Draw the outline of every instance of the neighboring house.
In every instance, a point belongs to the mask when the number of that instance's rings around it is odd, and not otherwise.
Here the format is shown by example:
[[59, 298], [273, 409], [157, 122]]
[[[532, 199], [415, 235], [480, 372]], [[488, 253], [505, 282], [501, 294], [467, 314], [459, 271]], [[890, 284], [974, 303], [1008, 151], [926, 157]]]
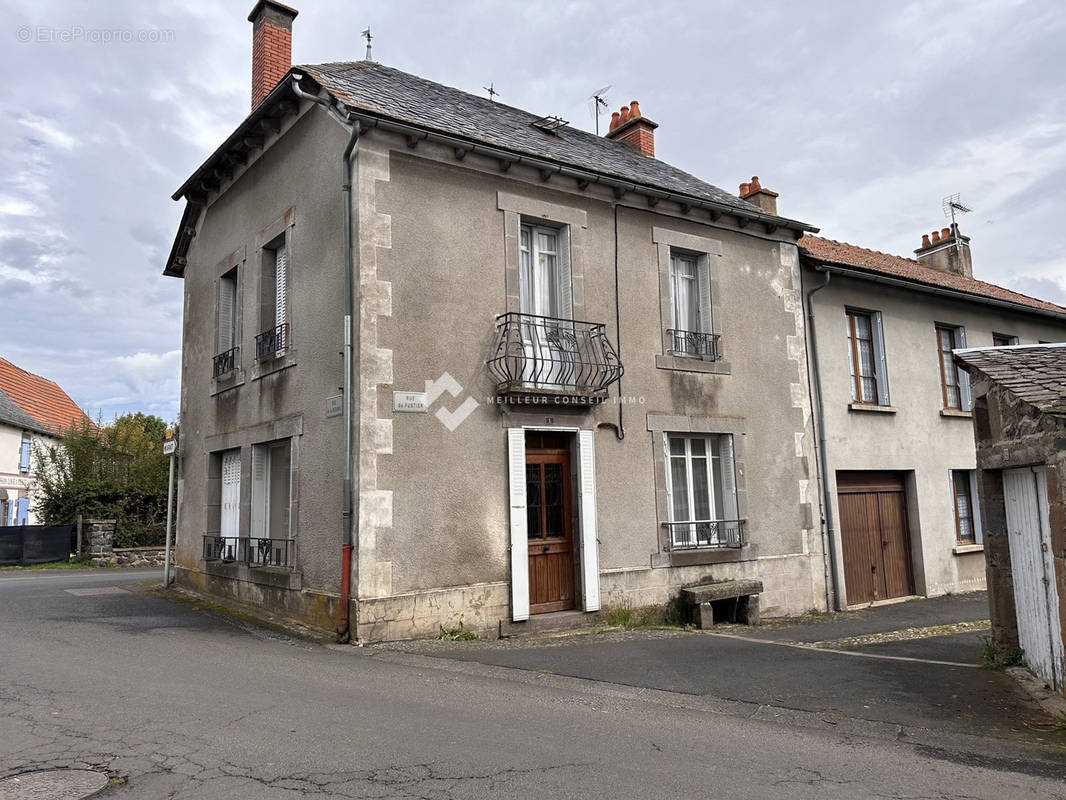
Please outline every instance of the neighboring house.
[[54, 443], [63, 431], [85, 419], [85, 415], [62, 389], [53, 382], [23, 370], [0, 357], [0, 525], [38, 524], [33, 509], [33, 491], [35, 486], [32, 461], [32, 449], [35, 442]]
[[936, 595], [980, 589], [986, 585], [982, 519], [976, 504], [975, 456], [969, 383], [950, 356], [955, 348], [1000, 346], [1066, 340], [1066, 309], [972, 278], [969, 238], [948, 227], [924, 238], [913, 260], [812, 236], [799, 240], [809, 317], [808, 332], [816, 415], [824, 414], [825, 502], [841, 601], [851, 605], [910, 595]]
[[1066, 694], [1066, 662], [1062, 643], [1066, 637], [1066, 344], [956, 350], [957, 362], [969, 372], [974, 400], [974, 434], [977, 445], [978, 489], [987, 552], [990, 610], [994, 643], [1002, 658], [1021, 647], [1027, 666], [1050, 686]]
[[253, 108], [248, 117], [174, 195], [188, 202], [164, 273], [184, 279], [181, 476], [176, 559], [180, 584], [258, 604], [370, 641], [437, 634], [442, 624], [494, 631], [539, 613], [666, 602], [684, 585], [706, 579], [760, 578], [763, 614], [795, 614], [827, 605], [797, 238], [815, 229], [765, 210], [774, 197], [753, 182], [743, 200], [654, 158], [655, 127], [635, 102], [616, 113], [605, 138], [369, 61], [289, 67], [293, 9], [263, 0], [253, 8]]

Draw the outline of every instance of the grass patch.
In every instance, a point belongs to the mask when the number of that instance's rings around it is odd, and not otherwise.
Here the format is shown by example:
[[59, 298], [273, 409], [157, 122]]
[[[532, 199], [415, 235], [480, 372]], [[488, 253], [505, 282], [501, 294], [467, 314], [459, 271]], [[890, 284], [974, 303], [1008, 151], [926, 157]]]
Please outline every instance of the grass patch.
[[0, 567], [0, 571], [20, 571], [43, 570], [80, 569], [95, 568], [89, 559], [85, 558], [78, 558], [63, 562], [52, 562], [48, 563], [23, 566], [8, 566]]
[[475, 640], [479, 638], [478, 634], [472, 631], [464, 630], [463, 613], [460, 613], [458, 624], [454, 627], [446, 628], [442, 625], [440, 627], [440, 633], [437, 639], [445, 641], [464, 641]]
[[1000, 652], [991, 636], [981, 636], [982, 646], [981, 665], [987, 669], [1000, 670], [1016, 666], [1026, 666], [1024, 651], [1021, 647], [1012, 648], [1004, 652]]
[[684, 624], [677, 604], [673, 603], [662, 606], [647, 606], [634, 608], [629, 600], [606, 604], [600, 612], [598, 620], [602, 626], [627, 629], [644, 628], [678, 628], [691, 629], [695, 626]]

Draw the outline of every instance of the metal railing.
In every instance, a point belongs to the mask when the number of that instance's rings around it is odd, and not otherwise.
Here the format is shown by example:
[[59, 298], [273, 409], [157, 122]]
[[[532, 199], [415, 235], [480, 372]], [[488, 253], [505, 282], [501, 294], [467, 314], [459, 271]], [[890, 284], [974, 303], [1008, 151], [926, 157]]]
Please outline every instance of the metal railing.
[[216, 535], [203, 535], [203, 558], [208, 561], [218, 561], [243, 563], [253, 567], [271, 567], [292, 568], [295, 564], [295, 541], [291, 539], [278, 539], [255, 537], [227, 537]]
[[273, 359], [283, 355], [289, 344], [289, 328], [288, 323], [283, 323], [256, 336], [255, 342], [256, 348], [256, 360], [261, 361]]
[[706, 521], [663, 522], [668, 531], [668, 548], [672, 551], [703, 549], [739, 549], [746, 545], [745, 520], [712, 520]]
[[604, 324], [510, 312], [497, 317], [494, 354], [486, 363], [497, 381], [497, 394], [539, 392], [590, 397], [606, 395], [607, 388], [622, 376], [623, 368], [615, 348], [607, 338]]
[[674, 329], [666, 329], [667, 337], [671, 352], [684, 355], [697, 356], [706, 360], [717, 361], [722, 358], [720, 343], [720, 335], [716, 334]]
[[232, 373], [239, 364], [239, 347], [234, 347], [215, 356], [213, 360], [213, 377], [216, 379], [226, 375]]

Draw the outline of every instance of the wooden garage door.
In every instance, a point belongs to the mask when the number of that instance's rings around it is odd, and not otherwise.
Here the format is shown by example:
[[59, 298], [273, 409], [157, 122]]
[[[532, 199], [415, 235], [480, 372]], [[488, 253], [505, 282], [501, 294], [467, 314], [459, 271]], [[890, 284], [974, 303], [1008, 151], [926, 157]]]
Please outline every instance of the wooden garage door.
[[914, 592], [904, 482], [901, 474], [881, 472], [838, 472], [837, 477], [841, 535], [847, 598], [848, 604], [857, 604], [910, 595]]

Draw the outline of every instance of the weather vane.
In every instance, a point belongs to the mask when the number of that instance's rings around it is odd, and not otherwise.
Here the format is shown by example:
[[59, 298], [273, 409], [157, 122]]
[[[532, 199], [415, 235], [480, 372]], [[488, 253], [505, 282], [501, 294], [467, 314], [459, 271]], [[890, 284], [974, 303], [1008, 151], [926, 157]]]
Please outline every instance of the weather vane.
[[366, 51], [365, 60], [372, 61], [372, 38], [370, 25], [360, 34], [366, 39]]
[[487, 92], [489, 96], [490, 101], [494, 101], [495, 96], [499, 94], [494, 88], [494, 83], [490, 81], [490, 85], [487, 87], [483, 87]]

